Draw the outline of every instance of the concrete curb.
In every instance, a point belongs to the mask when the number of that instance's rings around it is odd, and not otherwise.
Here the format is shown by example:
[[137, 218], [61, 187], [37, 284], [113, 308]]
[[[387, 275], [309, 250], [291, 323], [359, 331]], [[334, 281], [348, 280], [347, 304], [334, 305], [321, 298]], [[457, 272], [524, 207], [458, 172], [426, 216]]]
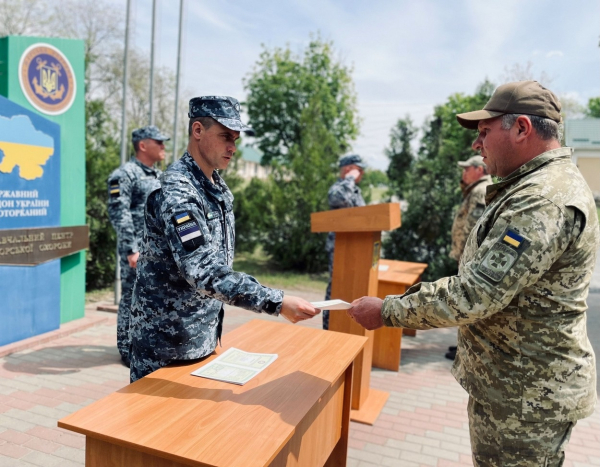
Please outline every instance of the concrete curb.
[[109, 316], [90, 310], [86, 308], [84, 318], [77, 319], [61, 325], [59, 329], [35, 336], [9, 344], [0, 347], [0, 358], [11, 354], [17, 352], [32, 348], [86, 329], [108, 321]]

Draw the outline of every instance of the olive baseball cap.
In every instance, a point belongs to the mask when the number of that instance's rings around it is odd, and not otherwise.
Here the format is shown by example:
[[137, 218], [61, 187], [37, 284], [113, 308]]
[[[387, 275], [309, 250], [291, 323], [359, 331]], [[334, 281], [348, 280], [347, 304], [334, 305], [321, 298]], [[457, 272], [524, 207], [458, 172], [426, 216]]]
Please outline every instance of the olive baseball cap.
[[477, 129], [479, 121], [507, 114], [520, 114], [533, 115], [550, 119], [558, 123], [561, 121], [561, 105], [556, 95], [535, 81], [519, 81], [505, 84], [498, 87], [482, 110], [463, 113], [456, 116], [460, 125], [469, 129]]
[[484, 160], [482, 156], [477, 156], [477, 155], [471, 157], [465, 161], [460, 161], [457, 163], [459, 167], [463, 168], [472, 167], [470, 166], [479, 167], [485, 167], [485, 165]]
[[227, 96], [203, 96], [192, 98], [189, 102], [188, 118], [205, 117], [211, 117], [229, 129], [236, 131], [243, 131], [249, 134], [253, 134], [253, 129], [241, 122], [240, 111], [240, 105], [237, 99]]

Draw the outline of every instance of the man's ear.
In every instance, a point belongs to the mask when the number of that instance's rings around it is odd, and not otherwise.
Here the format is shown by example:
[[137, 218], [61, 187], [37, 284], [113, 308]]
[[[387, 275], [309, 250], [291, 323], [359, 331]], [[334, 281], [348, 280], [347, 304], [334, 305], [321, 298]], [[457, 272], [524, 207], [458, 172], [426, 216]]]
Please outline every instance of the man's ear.
[[147, 148], [146, 144], [146, 140], [141, 140], [140, 142], [139, 140], [138, 147], [140, 152], [146, 152]]
[[520, 142], [528, 138], [533, 133], [533, 128], [530, 120], [527, 116], [520, 115], [515, 122], [514, 128], [516, 129], [516, 142]]
[[192, 124], [192, 135], [193, 135], [195, 139], [199, 139], [202, 134], [206, 131], [201, 122], [197, 121]]

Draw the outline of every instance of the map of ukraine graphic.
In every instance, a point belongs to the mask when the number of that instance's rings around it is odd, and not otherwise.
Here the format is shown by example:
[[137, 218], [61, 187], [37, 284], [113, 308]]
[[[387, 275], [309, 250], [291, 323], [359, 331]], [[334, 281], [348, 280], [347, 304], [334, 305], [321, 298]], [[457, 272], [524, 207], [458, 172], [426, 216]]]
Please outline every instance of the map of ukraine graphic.
[[42, 177], [44, 172], [43, 167], [54, 152], [54, 142], [52, 137], [35, 129], [30, 119], [25, 114], [10, 118], [0, 117], [0, 150], [4, 155], [0, 154], [0, 172], [10, 174], [17, 166], [19, 170], [19, 176], [26, 180], [33, 180]]

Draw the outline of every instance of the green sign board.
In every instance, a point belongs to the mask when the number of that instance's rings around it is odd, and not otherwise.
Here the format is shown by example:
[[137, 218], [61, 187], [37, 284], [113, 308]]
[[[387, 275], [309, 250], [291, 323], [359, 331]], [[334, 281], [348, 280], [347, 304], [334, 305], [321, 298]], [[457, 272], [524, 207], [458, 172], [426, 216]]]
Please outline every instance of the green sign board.
[[[59, 216], [58, 223], [41, 221], [40, 228], [50, 225], [65, 226], [81, 226], [86, 224], [85, 207], [85, 117], [84, 84], [84, 42], [79, 40], [16, 36], [0, 38], [0, 94], [12, 102], [43, 117], [48, 121], [58, 124], [60, 128], [60, 186], [58, 196], [60, 203]], [[60, 265], [60, 323], [83, 317], [85, 302], [85, 250], [60, 258]], [[34, 293], [36, 284], [25, 284], [23, 290], [23, 299], [27, 300], [28, 293]], [[0, 218], [0, 229], [12, 228]], [[36, 173], [29, 171], [25, 176], [34, 177]], [[44, 148], [45, 141], [39, 141], [38, 146]]]

